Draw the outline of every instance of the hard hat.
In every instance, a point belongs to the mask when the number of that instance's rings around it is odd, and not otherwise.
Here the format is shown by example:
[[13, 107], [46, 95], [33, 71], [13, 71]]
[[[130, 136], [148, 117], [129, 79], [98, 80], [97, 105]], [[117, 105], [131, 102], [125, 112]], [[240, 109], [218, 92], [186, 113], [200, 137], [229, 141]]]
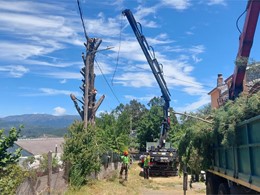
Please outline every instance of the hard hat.
[[127, 156], [128, 155], [128, 151], [124, 151], [124, 155]]

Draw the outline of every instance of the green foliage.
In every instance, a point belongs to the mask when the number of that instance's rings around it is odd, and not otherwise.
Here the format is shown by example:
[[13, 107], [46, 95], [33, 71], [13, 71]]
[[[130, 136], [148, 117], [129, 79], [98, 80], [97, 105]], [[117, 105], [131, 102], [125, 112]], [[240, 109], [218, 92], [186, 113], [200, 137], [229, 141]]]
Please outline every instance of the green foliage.
[[239, 57], [240, 58], [236, 59], [235, 64], [236, 66], [241, 67], [246, 67], [248, 63], [248, 57], [241, 57], [243, 56]]
[[141, 150], [145, 150], [146, 144], [146, 142], [150, 142], [157, 141], [159, 137], [161, 124], [163, 119], [163, 110], [161, 106], [156, 105], [152, 105], [152, 106], [149, 111], [145, 113], [140, 121], [139, 125], [137, 129], [138, 134], [137, 135], [138, 140], [140, 144], [140, 148]]
[[[145, 151], [146, 146], [146, 142], [154, 142], [158, 141], [160, 135], [161, 125], [164, 118], [163, 108], [164, 104], [164, 100], [163, 99], [158, 97], [154, 97], [149, 101], [148, 106], [151, 108], [148, 110], [146, 110], [140, 119], [139, 122], [137, 129], [137, 139], [139, 143], [140, 147], [140, 150]], [[170, 108], [170, 112], [171, 128], [169, 134], [170, 139], [166, 140], [169, 141], [173, 141], [173, 136], [172, 136], [177, 130], [176, 126], [178, 125], [177, 120], [174, 114], [173, 115], [173, 110], [174, 109]]]
[[228, 101], [224, 106], [213, 112], [214, 116], [214, 127], [215, 136], [219, 136], [222, 139], [221, 144], [225, 146], [227, 146], [235, 144], [235, 135], [234, 137], [236, 127], [239, 123], [247, 119], [251, 118], [260, 114], [260, 92], [256, 93], [251, 96], [242, 95], [242, 96], [238, 98], [234, 101]]
[[105, 143], [108, 150], [108, 148], [115, 152], [120, 153], [124, 150], [131, 148], [137, 148], [138, 144], [138, 140], [136, 138], [129, 136], [133, 130], [135, 130], [139, 127], [142, 117], [147, 111], [144, 105], [141, 104], [135, 100], [131, 100], [130, 103], [125, 105], [121, 104], [109, 114], [110, 113], [103, 113], [97, 121], [97, 127], [102, 128], [101, 133]]
[[200, 110], [196, 113], [192, 113], [188, 114], [197, 116], [201, 118], [209, 118], [209, 115], [213, 120], [213, 124], [204, 123], [195, 119], [184, 117], [180, 118], [182, 119], [181, 123], [175, 130], [175, 135], [172, 139], [175, 141], [179, 139], [179, 156], [181, 156], [181, 161], [189, 166], [188, 167], [193, 173], [197, 173], [201, 170], [207, 169], [210, 165], [212, 157], [212, 153], [211, 148], [218, 138], [221, 146], [229, 146], [235, 144], [235, 130], [238, 124], [243, 121], [247, 119], [251, 118], [260, 114], [260, 92], [256, 93], [251, 96], [242, 96], [238, 98], [234, 101], [228, 101], [225, 105], [220, 108], [216, 110], [210, 110], [208, 106]]
[[21, 129], [17, 130], [15, 129], [17, 128], [12, 128], [9, 132], [9, 136], [5, 136], [4, 134], [4, 130], [0, 130], [0, 194], [7, 195], [11, 194], [15, 194], [17, 188], [23, 181], [28, 175], [28, 173], [22, 170], [22, 168], [15, 164], [19, 160], [21, 149], [18, 149], [13, 153], [8, 152], [8, 148], [9, 149], [14, 146], [14, 142], [18, 139]]
[[22, 166], [26, 169], [28, 169], [28, 165], [31, 165], [33, 162], [34, 164], [35, 158], [34, 156], [30, 156], [28, 157], [23, 161]]
[[258, 62], [259, 63], [255, 62], [252, 62], [252, 63], [248, 65], [246, 72], [246, 77], [247, 83], [251, 84], [255, 84], [255, 83], [259, 82], [260, 68], [260, 63]]
[[188, 124], [183, 124], [184, 133], [181, 137], [178, 150], [179, 150], [179, 156], [181, 156], [181, 161], [186, 164], [187, 164], [190, 170], [194, 173], [199, 173], [200, 170], [204, 170], [205, 169], [209, 166], [211, 153], [210, 151], [210, 147], [209, 147], [212, 142], [212, 135], [213, 137], [212, 130], [210, 124], [199, 121], [194, 121], [190, 122], [189, 120]]
[[[212, 133], [212, 125], [191, 117], [181, 116], [182, 121], [180, 125], [178, 145], [179, 155], [181, 157], [181, 161], [188, 166], [188, 169], [192, 172], [198, 174], [200, 170], [205, 169], [209, 164], [211, 159], [209, 155], [211, 154], [209, 150], [209, 146], [211, 143], [213, 134]], [[189, 115], [198, 117], [203, 118], [207, 118], [210, 114], [211, 108], [207, 105], [196, 113], [189, 113]], [[206, 153], [208, 157], [204, 158], [204, 156]]]
[[29, 172], [23, 171], [21, 167], [18, 165], [14, 164], [10, 164], [4, 168], [1, 168], [0, 171], [0, 194], [3, 195], [8, 195], [15, 194], [16, 192], [16, 190], [19, 186], [24, 180], [25, 178], [29, 176]]
[[101, 138], [98, 133], [100, 129], [89, 126], [88, 128], [84, 128], [83, 122], [75, 121], [69, 129], [69, 132], [65, 136], [65, 142], [63, 147], [64, 149], [63, 160], [72, 166], [70, 168], [69, 178], [70, 184], [74, 187], [79, 187], [85, 184], [87, 180], [86, 176], [94, 172], [99, 171], [100, 167], [100, 155], [103, 154], [103, 142]]
[[11, 129], [9, 132], [9, 136], [5, 136], [4, 134], [4, 130], [0, 130], [0, 168], [6, 167], [8, 164], [12, 164], [17, 162], [21, 154], [21, 149], [18, 149], [13, 153], [8, 152], [8, 149], [14, 146], [14, 142], [18, 139], [21, 129], [17, 130], [15, 129], [17, 128], [11, 128]]
[[102, 137], [103, 142], [104, 144], [104, 148], [108, 151], [110, 150], [119, 153], [125, 149], [126, 149], [129, 144], [130, 140], [129, 136], [130, 130], [130, 125], [129, 127], [130, 122], [129, 118], [124, 112], [118, 116], [116, 120], [116, 118], [114, 114], [103, 113], [100, 118], [97, 122], [97, 126], [100, 130], [98, 133], [100, 137]]
[[[39, 169], [41, 170], [39, 171], [46, 172], [47, 172], [48, 168], [48, 155], [47, 153], [45, 154], [41, 154], [43, 155], [36, 160], [39, 160], [40, 164]], [[57, 156], [53, 156], [52, 154], [52, 169], [57, 169], [59, 165], [58, 164], [58, 160]], [[31, 161], [30, 159], [29, 161]]]

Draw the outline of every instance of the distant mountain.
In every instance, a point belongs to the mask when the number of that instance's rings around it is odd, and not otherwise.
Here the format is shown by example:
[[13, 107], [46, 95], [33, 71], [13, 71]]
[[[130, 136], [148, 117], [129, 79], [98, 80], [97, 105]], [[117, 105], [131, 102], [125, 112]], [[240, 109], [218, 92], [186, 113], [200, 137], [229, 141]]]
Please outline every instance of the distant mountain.
[[23, 115], [17, 115], [0, 118], [0, 129], [4, 129], [6, 134], [12, 127], [20, 128], [18, 127], [23, 124], [24, 128], [22, 129], [21, 136], [24, 137], [32, 137], [53, 136], [62, 136], [66, 133], [69, 126], [76, 120], [81, 120], [81, 118], [80, 117], [76, 115], [72, 115], [56, 116], [45, 114], [25, 114]]

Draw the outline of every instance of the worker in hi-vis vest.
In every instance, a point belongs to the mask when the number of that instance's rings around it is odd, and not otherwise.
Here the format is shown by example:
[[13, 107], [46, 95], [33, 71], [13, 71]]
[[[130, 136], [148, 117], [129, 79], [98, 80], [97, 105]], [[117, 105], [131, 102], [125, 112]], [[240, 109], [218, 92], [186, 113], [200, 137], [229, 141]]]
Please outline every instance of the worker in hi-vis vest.
[[120, 179], [122, 179], [123, 171], [125, 171], [125, 180], [127, 180], [128, 176], [128, 171], [130, 160], [129, 156], [128, 155], [128, 151], [124, 151], [123, 155], [121, 156], [122, 164], [120, 172]]

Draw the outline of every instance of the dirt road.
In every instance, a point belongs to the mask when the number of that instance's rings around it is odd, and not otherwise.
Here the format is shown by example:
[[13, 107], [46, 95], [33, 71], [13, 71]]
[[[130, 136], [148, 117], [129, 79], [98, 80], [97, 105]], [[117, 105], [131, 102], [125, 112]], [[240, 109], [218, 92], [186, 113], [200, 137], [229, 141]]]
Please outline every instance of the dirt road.
[[[184, 194], [183, 187], [183, 178], [181, 177], [176, 176], [174, 177], [151, 177], [148, 181], [144, 180], [145, 184], [141, 189], [140, 194], [145, 195], [175, 195]], [[198, 194], [202, 194], [206, 195], [206, 189], [205, 184], [201, 182], [197, 182], [192, 184], [192, 188], [188, 188], [186, 192], [187, 195]], [[142, 171], [141, 168], [140, 171]]]
[[[142, 168], [138, 166], [137, 162], [130, 167], [128, 181], [122, 181], [118, 179], [119, 170], [115, 172], [113, 176], [106, 180], [95, 181], [85, 186], [79, 191], [75, 192], [76, 191], [71, 191], [65, 194], [72, 194], [81, 195], [85, 194], [92, 195], [179, 195], [184, 194], [183, 189], [183, 184], [182, 186], [183, 179], [177, 176], [173, 177], [152, 177], [148, 180], [142, 177]], [[204, 189], [206, 188], [204, 183], [193, 183], [193, 188], [189, 188], [186, 194], [189, 195], [205, 195], [206, 190]]]

